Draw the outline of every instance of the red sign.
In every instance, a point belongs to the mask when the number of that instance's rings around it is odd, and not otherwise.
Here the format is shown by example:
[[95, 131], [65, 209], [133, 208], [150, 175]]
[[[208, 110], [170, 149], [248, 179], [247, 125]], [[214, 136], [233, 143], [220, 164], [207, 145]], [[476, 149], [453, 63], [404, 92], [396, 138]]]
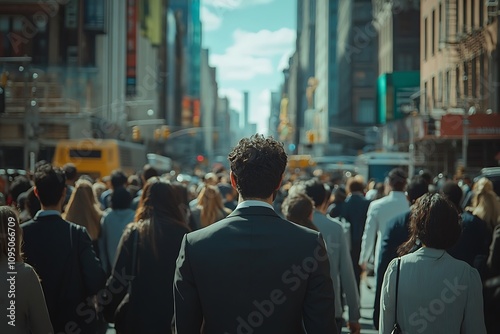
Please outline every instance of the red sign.
[[470, 139], [479, 138], [500, 138], [500, 114], [475, 114], [464, 118], [464, 115], [447, 114], [443, 116], [440, 123], [440, 131], [441, 137], [459, 137], [463, 136], [464, 122], [468, 122], [468, 135]]
[[127, 0], [127, 18], [126, 51], [127, 49], [126, 58], [126, 93], [128, 96], [135, 95], [136, 91], [136, 82], [137, 80], [136, 75], [137, 55], [136, 57], [137, 41], [137, 7], [136, 0]]

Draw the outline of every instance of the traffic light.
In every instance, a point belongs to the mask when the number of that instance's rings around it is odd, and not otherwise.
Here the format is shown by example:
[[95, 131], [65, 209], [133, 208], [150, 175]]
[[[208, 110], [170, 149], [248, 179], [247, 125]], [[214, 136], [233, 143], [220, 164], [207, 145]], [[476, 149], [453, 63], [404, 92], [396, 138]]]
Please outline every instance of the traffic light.
[[197, 162], [199, 163], [203, 163], [205, 159], [203, 155], [198, 155], [196, 158]]
[[306, 132], [308, 143], [312, 144], [313, 142], [314, 144], [315, 138], [315, 134], [312, 130]]
[[140, 130], [138, 126], [134, 126], [132, 129], [132, 139], [135, 141], [140, 141], [141, 139], [141, 135]]
[[170, 130], [168, 126], [162, 126], [161, 129], [161, 135], [163, 139], [167, 139], [170, 135]]
[[155, 140], [159, 140], [161, 136], [161, 130], [159, 129], [155, 129], [154, 132], [154, 138]]

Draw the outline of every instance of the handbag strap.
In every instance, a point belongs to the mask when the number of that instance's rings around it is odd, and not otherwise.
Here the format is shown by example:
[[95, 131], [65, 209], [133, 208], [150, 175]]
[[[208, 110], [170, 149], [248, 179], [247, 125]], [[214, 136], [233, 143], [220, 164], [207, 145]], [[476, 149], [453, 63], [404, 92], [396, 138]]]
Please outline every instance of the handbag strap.
[[395, 306], [395, 323], [397, 323], [397, 317], [398, 299], [398, 294], [399, 278], [400, 272], [401, 258], [398, 258], [398, 263], [396, 279], [396, 289]]

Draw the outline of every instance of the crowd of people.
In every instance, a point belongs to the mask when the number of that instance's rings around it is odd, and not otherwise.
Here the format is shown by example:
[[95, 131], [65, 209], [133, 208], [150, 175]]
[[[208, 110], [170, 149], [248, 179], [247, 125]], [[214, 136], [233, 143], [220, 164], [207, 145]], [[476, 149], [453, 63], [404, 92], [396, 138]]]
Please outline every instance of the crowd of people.
[[[500, 202], [491, 182], [484, 177], [474, 183], [463, 175], [445, 180], [423, 171], [410, 178], [400, 167], [392, 170], [382, 184], [354, 176], [334, 181], [325, 173], [295, 175], [287, 170], [287, 158], [282, 144], [270, 137], [257, 135], [241, 140], [228, 156], [230, 168], [207, 172], [197, 183], [173, 171], [162, 175], [149, 164], [133, 176], [118, 170], [100, 181], [79, 173], [78, 166], [70, 164], [60, 168], [41, 162], [31, 176], [20, 175], [7, 183], [0, 177], [0, 262], [0, 306], [5, 314], [0, 325], [0, 333], [105, 333], [112, 326], [120, 333], [340, 333], [344, 326], [352, 333], [360, 333], [360, 285], [367, 275], [375, 275], [374, 327], [381, 333], [391, 333], [396, 328], [405, 333], [498, 333], [500, 329]], [[14, 299], [8, 297], [14, 286]]]

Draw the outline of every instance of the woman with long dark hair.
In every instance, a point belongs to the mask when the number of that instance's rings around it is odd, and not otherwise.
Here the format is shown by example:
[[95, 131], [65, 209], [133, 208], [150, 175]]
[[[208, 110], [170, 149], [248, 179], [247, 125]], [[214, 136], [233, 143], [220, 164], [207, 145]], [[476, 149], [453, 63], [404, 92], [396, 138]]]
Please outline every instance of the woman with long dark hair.
[[107, 320], [115, 323], [117, 333], [171, 333], [171, 329], [173, 314], [173, 281], [176, 261], [183, 236], [190, 231], [180, 205], [177, 201], [175, 190], [171, 184], [158, 178], [153, 178], [148, 181], [144, 189], [136, 212], [135, 221], [127, 227], [118, 246], [117, 259], [113, 269], [112, 274], [107, 283], [107, 291], [110, 302], [104, 309], [104, 313]]
[[[460, 237], [461, 231], [460, 216], [453, 204], [439, 193], [422, 195], [417, 201], [411, 212], [409, 240], [402, 245], [399, 250], [401, 257], [392, 261], [389, 265], [384, 277], [381, 293], [380, 307], [382, 316], [380, 318], [380, 333], [390, 333], [397, 321], [403, 333], [415, 333], [482, 334], [486, 333], [483, 310], [482, 285], [479, 273], [467, 263], [454, 258], [445, 251], [452, 247]], [[411, 253], [419, 245], [423, 246]]]

